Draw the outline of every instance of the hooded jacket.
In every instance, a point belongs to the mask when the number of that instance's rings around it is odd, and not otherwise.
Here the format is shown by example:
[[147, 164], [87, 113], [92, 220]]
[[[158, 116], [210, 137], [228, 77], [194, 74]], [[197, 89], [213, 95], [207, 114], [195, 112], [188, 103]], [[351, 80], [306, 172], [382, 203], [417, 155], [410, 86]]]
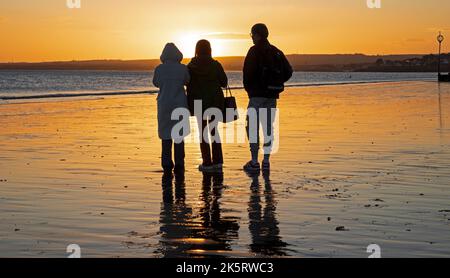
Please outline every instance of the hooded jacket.
[[[159, 88], [159, 91], [157, 99], [158, 105], [158, 134], [161, 140], [172, 140], [172, 129], [179, 121], [170, 120], [173, 111], [178, 108], [188, 108], [187, 103], [187, 98], [184, 86], [187, 85], [190, 79], [189, 72], [186, 66], [181, 63], [183, 55], [173, 43], [169, 43], [165, 47], [160, 58], [162, 64], [157, 67], [154, 72], [153, 83], [155, 87]], [[185, 131], [184, 135], [188, 135], [188, 131]]]
[[208, 56], [199, 56], [192, 59], [188, 66], [191, 80], [187, 88], [188, 104], [192, 115], [194, 115], [194, 100], [202, 100], [202, 113], [209, 108], [217, 108], [223, 111], [224, 107], [224, 94], [222, 88], [227, 86], [228, 80], [225, 72], [221, 64], [217, 61]]

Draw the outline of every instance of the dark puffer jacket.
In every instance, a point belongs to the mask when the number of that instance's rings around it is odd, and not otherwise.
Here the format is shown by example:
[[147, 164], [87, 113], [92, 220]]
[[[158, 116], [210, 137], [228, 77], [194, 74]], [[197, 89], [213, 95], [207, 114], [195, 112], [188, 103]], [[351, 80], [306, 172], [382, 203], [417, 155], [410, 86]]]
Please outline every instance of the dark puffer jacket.
[[192, 59], [188, 66], [189, 71], [191, 78], [190, 82], [187, 87], [188, 105], [192, 115], [194, 115], [194, 100], [202, 100], [202, 106], [203, 110], [202, 113], [209, 108], [217, 108], [223, 111], [224, 107], [224, 94], [222, 88], [226, 87], [228, 83], [228, 79], [222, 65], [217, 61], [208, 56], [199, 56]]

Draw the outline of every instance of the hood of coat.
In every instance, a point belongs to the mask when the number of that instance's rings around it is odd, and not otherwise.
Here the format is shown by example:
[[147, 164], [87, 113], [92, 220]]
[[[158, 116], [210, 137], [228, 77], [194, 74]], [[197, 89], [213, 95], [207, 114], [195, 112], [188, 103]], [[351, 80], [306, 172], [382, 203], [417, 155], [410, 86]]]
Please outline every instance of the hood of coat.
[[176, 62], [180, 63], [183, 59], [183, 55], [180, 50], [176, 47], [176, 45], [172, 43], [167, 43], [161, 55], [160, 59], [162, 63], [171, 62]]
[[214, 59], [213, 59], [209, 56], [197, 56], [192, 59], [188, 66], [191, 71], [196, 74], [201, 75], [209, 75], [213, 72], [212, 70], [214, 67]]

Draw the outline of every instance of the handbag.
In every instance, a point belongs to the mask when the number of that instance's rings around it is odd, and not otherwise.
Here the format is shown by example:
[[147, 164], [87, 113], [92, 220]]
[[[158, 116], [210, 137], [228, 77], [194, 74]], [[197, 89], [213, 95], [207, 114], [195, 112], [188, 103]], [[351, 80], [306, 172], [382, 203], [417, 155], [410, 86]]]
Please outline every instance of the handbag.
[[[223, 119], [223, 123], [227, 123], [236, 121], [240, 118], [239, 117], [237, 110], [237, 103], [235, 98], [232, 94], [231, 90], [229, 86], [227, 86], [226, 91], [226, 95], [224, 99], [225, 100], [224, 107]], [[235, 115], [231, 116], [226, 115], [232, 113]]]

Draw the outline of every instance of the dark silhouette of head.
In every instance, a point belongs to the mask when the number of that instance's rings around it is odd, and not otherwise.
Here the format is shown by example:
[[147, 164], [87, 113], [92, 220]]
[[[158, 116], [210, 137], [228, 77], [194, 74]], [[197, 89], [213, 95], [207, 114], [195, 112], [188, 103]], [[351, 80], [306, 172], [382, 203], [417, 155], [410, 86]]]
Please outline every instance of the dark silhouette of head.
[[262, 40], [266, 40], [267, 39], [269, 35], [269, 31], [266, 25], [262, 23], [258, 23], [253, 26], [251, 30], [251, 33], [254, 44], [256, 44]]
[[183, 59], [183, 55], [179, 49], [177, 48], [175, 44], [171, 43], [167, 43], [160, 57], [161, 62], [165, 63], [171, 61], [180, 63]]
[[202, 56], [206, 56], [211, 57], [212, 55], [212, 51], [210, 42], [207, 40], [201, 40], [197, 42], [195, 52], [195, 56], [197, 57]]

